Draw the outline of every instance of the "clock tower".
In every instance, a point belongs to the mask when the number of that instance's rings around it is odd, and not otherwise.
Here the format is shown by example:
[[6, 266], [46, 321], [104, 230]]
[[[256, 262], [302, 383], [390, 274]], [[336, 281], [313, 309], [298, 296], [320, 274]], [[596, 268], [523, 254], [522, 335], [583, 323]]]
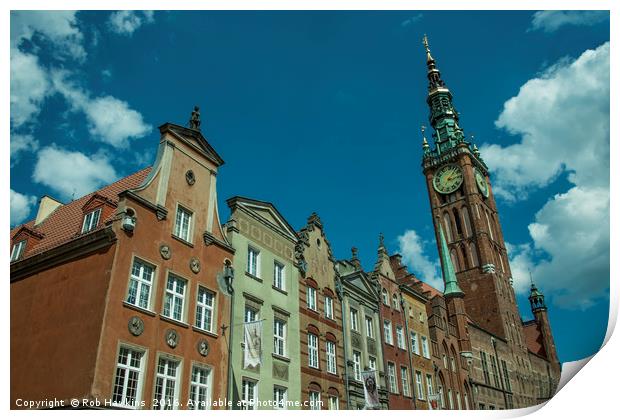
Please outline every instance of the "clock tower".
[[423, 155], [422, 166], [426, 181], [438, 247], [444, 241], [447, 245], [447, 251], [440, 249], [441, 260], [450, 258], [460, 288], [464, 294], [463, 298], [468, 316], [479, 326], [527, 352], [521, 326], [521, 318], [516, 304], [508, 258], [487, 167], [476, 146], [467, 140], [459, 123], [459, 115], [453, 104], [453, 96], [441, 77], [425, 36], [423, 41], [426, 52], [428, 87], [427, 103], [430, 109], [429, 123], [433, 129], [432, 145], [428, 142], [423, 125]]

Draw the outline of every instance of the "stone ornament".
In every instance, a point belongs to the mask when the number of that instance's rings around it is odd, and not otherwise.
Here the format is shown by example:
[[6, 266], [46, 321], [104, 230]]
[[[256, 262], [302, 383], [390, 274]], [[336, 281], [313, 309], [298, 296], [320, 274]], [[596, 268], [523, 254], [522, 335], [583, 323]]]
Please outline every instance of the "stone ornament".
[[194, 172], [192, 170], [188, 170], [185, 175], [188, 185], [194, 185], [196, 180]]
[[201, 268], [200, 262], [197, 257], [193, 257], [190, 261], [190, 268], [193, 273], [197, 274], [199, 273]]
[[171, 254], [172, 252], [170, 246], [166, 244], [162, 244], [160, 247], [160, 253], [161, 257], [165, 260], [169, 260], [171, 258]]
[[178, 332], [174, 329], [168, 329], [165, 335], [165, 339], [166, 343], [169, 347], [174, 348], [178, 345], [179, 339]]
[[128, 324], [128, 329], [131, 334], [135, 336], [139, 336], [143, 333], [144, 329], [144, 323], [142, 319], [140, 317], [136, 316], [132, 316], [129, 321]]
[[206, 339], [200, 339], [198, 342], [196, 347], [198, 352], [201, 356], [205, 357], [208, 355], [209, 351], [209, 345]]

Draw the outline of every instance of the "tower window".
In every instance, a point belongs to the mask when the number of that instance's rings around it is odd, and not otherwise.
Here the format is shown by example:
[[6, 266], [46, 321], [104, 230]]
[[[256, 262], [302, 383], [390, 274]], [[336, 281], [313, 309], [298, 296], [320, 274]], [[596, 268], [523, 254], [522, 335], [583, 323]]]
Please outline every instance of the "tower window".
[[453, 212], [455, 222], [456, 230], [456, 235], [458, 236], [462, 236], [462, 230], [459, 213], [457, 209], [455, 208], [452, 210]]
[[447, 240], [448, 242], [452, 242], [452, 234], [450, 218], [449, 214], [446, 212], [444, 212], [444, 216], [443, 216]]

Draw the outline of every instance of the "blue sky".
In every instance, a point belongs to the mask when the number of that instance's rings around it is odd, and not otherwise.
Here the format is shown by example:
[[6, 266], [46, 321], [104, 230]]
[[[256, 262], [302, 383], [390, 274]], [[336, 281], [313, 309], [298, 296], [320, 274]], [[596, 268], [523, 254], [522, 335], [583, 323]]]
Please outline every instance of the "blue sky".
[[351, 246], [357, 246], [366, 270], [375, 263], [379, 232], [383, 232], [390, 252], [401, 252], [414, 273], [436, 286], [440, 276], [428, 200], [421, 169], [421, 124], [428, 125], [425, 57], [420, 38], [427, 32], [435, 60], [453, 96], [467, 137], [473, 134], [492, 173], [504, 234], [511, 253], [511, 265], [523, 317], [530, 318], [526, 294], [529, 268], [546, 297], [561, 359], [566, 362], [591, 355], [600, 347], [607, 325], [609, 293], [609, 20], [606, 12], [480, 12], [476, 11], [290, 12], [12, 12], [11, 23], [11, 226], [34, 217], [37, 198], [46, 193], [65, 201], [80, 196], [152, 163], [158, 140], [157, 126], [167, 122], [186, 124], [194, 104], [201, 105], [203, 133], [226, 161], [220, 172], [218, 190], [222, 223], [228, 216], [225, 199], [236, 194], [273, 202], [294, 227], [300, 228], [313, 210], [321, 216], [337, 259], [349, 257]]

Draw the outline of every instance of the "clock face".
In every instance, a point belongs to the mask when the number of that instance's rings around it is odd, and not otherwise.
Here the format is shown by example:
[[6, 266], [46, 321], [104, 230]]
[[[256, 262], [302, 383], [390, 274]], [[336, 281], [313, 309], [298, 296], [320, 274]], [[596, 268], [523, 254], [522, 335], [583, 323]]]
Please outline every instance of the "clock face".
[[476, 168], [474, 168], [474, 174], [476, 183], [478, 188], [484, 197], [487, 198], [489, 195], [489, 187], [487, 182], [484, 176], [481, 172], [481, 171]]
[[439, 169], [433, 177], [433, 185], [436, 191], [443, 194], [449, 194], [457, 190], [461, 185], [463, 181], [463, 172], [461, 168], [454, 164], [448, 164]]

